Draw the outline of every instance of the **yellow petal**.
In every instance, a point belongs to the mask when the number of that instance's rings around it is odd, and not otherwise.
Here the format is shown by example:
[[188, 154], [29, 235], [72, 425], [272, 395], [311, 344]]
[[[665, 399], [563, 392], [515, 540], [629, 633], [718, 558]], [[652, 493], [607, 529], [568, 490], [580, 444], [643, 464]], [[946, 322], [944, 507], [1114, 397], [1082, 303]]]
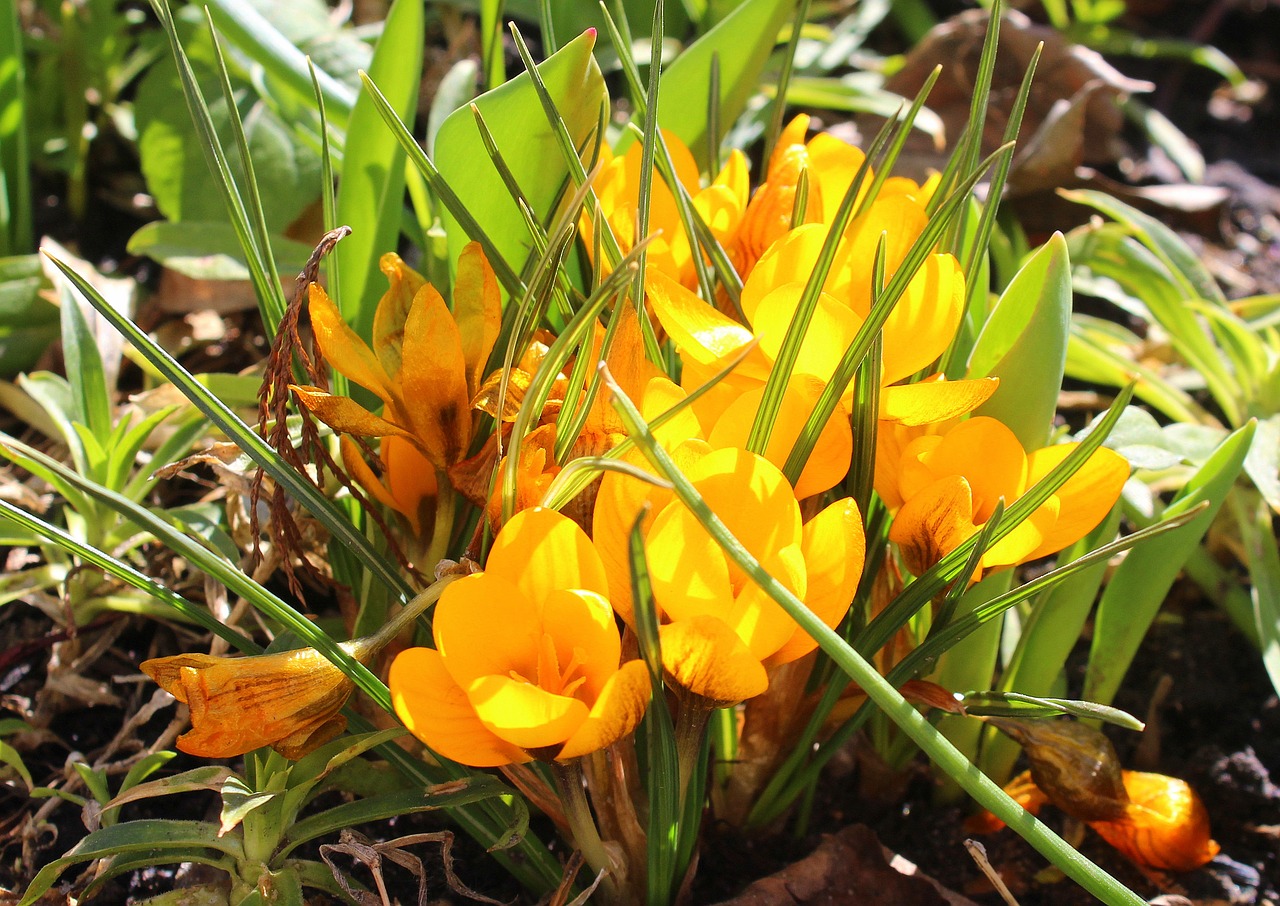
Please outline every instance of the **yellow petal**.
[[464, 690], [456, 684], [446, 669], [438, 652], [424, 648], [410, 648], [398, 654], [391, 666], [388, 683], [395, 712], [410, 732], [437, 753], [454, 761], [476, 767], [491, 767], [529, 761], [530, 757], [517, 747], [496, 736], [481, 723]]
[[379, 267], [390, 283], [390, 288], [382, 297], [375, 311], [372, 336], [374, 350], [386, 373], [392, 377], [400, 370], [402, 359], [402, 349], [405, 324], [414, 296], [425, 283], [425, 278], [409, 267], [396, 253], [387, 253], [380, 258]]
[[[687, 392], [664, 376], [650, 378], [642, 394], [641, 411], [646, 421], [651, 423], [687, 398]], [[684, 406], [680, 411], [662, 425], [653, 429], [654, 436], [664, 447], [670, 449], [688, 439], [701, 437], [702, 430], [701, 425], [691, 406]]]
[[401, 378], [404, 406], [414, 432], [422, 441], [428, 454], [438, 469], [444, 469], [465, 457], [470, 435], [470, 410], [466, 382], [466, 368], [458, 328], [440, 294], [428, 283], [416, 295], [406, 323]]
[[904, 196], [879, 197], [871, 207], [852, 221], [846, 231], [840, 269], [834, 281], [837, 288], [829, 290], [849, 305], [855, 313], [865, 318], [870, 309], [872, 272], [881, 235], [885, 235], [885, 276], [887, 281], [895, 273], [911, 247], [926, 225], [928, 217], [923, 206]]
[[[826, 491], [842, 480], [849, 471], [853, 446], [852, 432], [848, 413], [840, 403], [821, 433], [795, 487], [795, 498], [802, 499]], [[780, 468], [784, 465], [824, 387], [822, 382], [808, 375], [794, 374], [789, 382], [764, 455], [772, 463]], [[709, 442], [714, 448], [745, 447], [764, 392], [762, 387], [741, 393], [719, 418], [710, 432]]]
[[[802, 548], [807, 576], [807, 593], [804, 599], [806, 606], [828, 626], [834, 628], [848, 611], [861, 576], [865, 558], [865, 539], [862, 520], [857, 506], [852, 498], [845, 498], [831, 504], [804, 525]], [[766, 667], [773, 667], [798, 659], [816, 647], [816, 641], [799, 626], [785, 645], [765, 661]]]
[[589, 709], [584, 703], [574, 698], [550, 692], [535, 685], [505, 676], [485, 676], [475, 680], [467, 688], [467, 696], [482, 724], [498, 737], [524, 749], [540, 749], [564, 744], [587, 720]]
[[516, 585], [530, 601], [540, 605], [552, 591], [560, 589], [582, 589], [609, 597], [608, 580], [598, 554], [581, 528], [570, 519], [553, 510], [537, 507], [519, 512], [500, 531], [491, 548], [486, 567], [488, 574], [499, 575]]
[[[825, 382], [831, 377], [861, 324], [861, 320], [835, 297], [823, 292], [819, 297], [799, 352], [794, 371], [816, 377]], [[752, 324], [754, 332], [760, 339], [760, 348], [772, 361], [777, 359], [804, 290], [803, 283], [791, 283], [777, 287], [760, 300]]]
[[[990, 417], [974, 417], [958, 424], [917, 457], [923, 472], [904, 467], [901, 482], [902, 495], [910, 500], [920, 478], [963, 475], [972, 491], [974, 521], [980, 524], [986, 521], [1001, 497], [1010, 505], [1024, 490], [1027, 471], [1025, 454], [1013, 433], [1002, 423]], [[911, 458], [913, 445], [903, 459]]]
[[[779, 604], [753, 581], [747, 579], [722, 618], [746, 644], [754, 656], [762, 662], [781, 648], [798, 629], [798, 624]], [[802, 601], [807, 593], [805, 567], [802, 553], [798, 545], [788, 547], [761, 558], [762, 567]]]
[[375, 394], [388, 403], [393, 400], [391, 378], [373, 351], [346, 323], [336, 306], [320, 286], [313, 283], [309, 289], [309, 310], [316, 343], [334, 369]]
[[495, 275], [479, 243], [471, 242], [465, 246], [459, 258], [453, 293], [453, 313], [458, 327], [465, 366], [468, 397], [474, 397], [482, 384], [485, 368], [500, 330], [502, 317], [500, 292]]
[[[807, 144], [807, 151], [810, 161], [810, 180], [816, 184], [821, 194], [825, 221], [832, 219], [858, 170], [866, 159], [862, 150], [827, 133], [819, 133]], [[869, 171], [859, 192], [858, 200], [865, 196], [872, 183], [873, 174]]]
[[645, 540], [645, 550], [655, 599], [660, 611], [672, 620], [680, 621], [700, 614], [725, 615], [732, 605], [733, 596], [728, 565], [721, 549], [682, 503], [674, 500], [657, 515]]
[[370, 412], [354, 400], [345, 396], [332, 395], [316, 387], [295, 385], [289, 386], [302, 404], [321, 421], [338, 432], [357, 436], [376, 437], [395, 436], [413, 440], [413, 435], [399, 426]]
[[972, 515], [972, 494], [968, 483], [961, 475], [951, 475], [942, 478], [908, 498], [897, 513], [890, 528], [889, 539], [900, 546], [904, 561], [911, 572], [920, 575], [977, 530]]
[[882, 385], [895, 383], [929, 366], [942, 355], [951, 343], [959, 326], [965, 303], [965, 285], [964, 276], [956, 259], [949, 254], [931, 255], [916, 273], [886, 321], [882, 334], [883, 344]]
[[649, 299], [660, 322], [685, 356], [699, 363], [710, 365], [733, 353], [752, 340], [751, 332], [741, 325], [729, 319], [674, 280], [660, 271], [646, 277], [646, 288]]
[[[740, 449], [723, 449], [709, 453], [686, 470], [686, 474], [708, 505], [747, 549], [758, 558], [799, 543], [801, 536], [800, 514], [792, 489], [780, 470], [762, 457]], [[731, 576], [735, 575], [737, 568], [731, 568]]]
[[682, 687], [724, 706], [755, 697], [768, 689], [768, 680], [764, 667], [731, 628], [717, 617], [699, 616], [665, 625], [658, 628], [664, 668]]
[[878, 415], [881, 422], [894, 422], [906, 426], [920, 426], [948, 420], [971, 412], [987, 400], [998, 386], [999, 378], [983, 378], [974, 380], [927, 380], [909, 384], [886, 387], [881, 391]]
[[650, 699], [651, 689], [649, 672], [643, 661], [633, 660], [624, 664], [612, 674], [591, 709], [588, 718], [568, 740], [556, 759], [564, 761], [600, 750], [629, 734], [638, 726]]
[[1006, 535], [987, 549], [982, 558], [982, 567], [995, 568], [1014, 565], [1034, 558], [1034, 552], [1043, 545], [1058, 518], [1060, 510], [1060, 501], [1056, 496], [1052, 496], [1026, 519], [1016, 526]]
[[433, 632], [437, 647], [451, 676], [464, 688], [477, 678], [491, 674], [506, 675], [513, 671], [529, 679], [537, 677], [538, 661], [538, 646], [542, 633], [542, 620], [537, 606], [509, 579], [490, 571], [458, 580], [446, 588], [437, 606], [433, 622]]
[[808, 224], [791, 230], [770, 246], [759, 258], [745, 282], [741, 293], [740, 304], [749, 322], [754, 323], [759, 302], [776, 287], [790, 283], [806, 283], [813, 270], [826, 237], [827, 229], [824, 224]]
[[806, 114], [798, 114], [786, 125], [780, 133], [770, 160], [766, 176], [779, 164], [782, 158], [789, 149], [796, 146], [804, 146], [810, 121], [810, 117]]
[[734, 196], [735, 202], [739, 210], [744, 209], [748, 200], [749, 188], [749, 166], [745, 155], [739, 149], [732, 149], [725, 165], [717, 176], [713, 183], [713, 187], [719, 187], [728, 188]]
[[[1122, 456], [1105, 447], [1092, 454], [1082, 467], [1054, 495], [1061, 501], [1061, 509], [1052, 528], [1029, 558], [1034, 559], [1056, 552], [1080, 539], [1102, 521], [1118, 499], [1129, 474], [1129, 464]], [[1028, 455], [1027, 487], [1031, 487], [1056, 466], [1075, 448], [1077, 444], [1063, 444], [1035, 451]]]

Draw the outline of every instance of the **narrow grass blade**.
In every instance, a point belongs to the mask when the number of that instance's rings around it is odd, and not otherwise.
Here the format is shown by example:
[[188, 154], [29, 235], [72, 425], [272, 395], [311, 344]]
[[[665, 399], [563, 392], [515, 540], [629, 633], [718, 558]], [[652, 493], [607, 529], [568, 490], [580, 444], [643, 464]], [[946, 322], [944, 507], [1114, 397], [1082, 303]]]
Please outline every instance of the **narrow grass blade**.
[[29, 253], [34, 249], [28, 128], [26, 108], [25, 61], [17, 0], [0, 0], [0, 257]]

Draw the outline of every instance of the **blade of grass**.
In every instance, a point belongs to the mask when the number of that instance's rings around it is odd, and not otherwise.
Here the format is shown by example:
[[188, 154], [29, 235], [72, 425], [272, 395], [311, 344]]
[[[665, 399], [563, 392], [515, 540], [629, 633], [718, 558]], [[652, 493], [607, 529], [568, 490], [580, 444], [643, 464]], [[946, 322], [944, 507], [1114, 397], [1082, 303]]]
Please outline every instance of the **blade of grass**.
[[23, 254], [33, 251], [32, 199], [31, 195], [28, 126], [26, 112], [25, 61], [17, 0], [0, 0], [0, 257]]
[[785, 49], [782, 55], [782, 66], [779, 76], [764, 139], [763, 160], [769, 160], [781, 132], [787, 103], [787, 92], [795, 67], [795, 56], [808, 16], [811, 0], [799, 0], [791, 24], [791, 32]]

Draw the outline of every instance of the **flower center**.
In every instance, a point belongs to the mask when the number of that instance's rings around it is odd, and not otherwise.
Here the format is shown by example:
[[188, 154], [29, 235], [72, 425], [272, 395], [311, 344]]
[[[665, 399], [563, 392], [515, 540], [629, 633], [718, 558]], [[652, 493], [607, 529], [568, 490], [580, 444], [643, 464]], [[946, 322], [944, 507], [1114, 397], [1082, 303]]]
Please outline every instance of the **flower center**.
[[[536, 686], [550, 693], [572, 697], [587, 679], [582, 673], [585, 652], [579, 647], [575, 646], [571, 657], [567, 664], [561, 666], [553, 637], [549, 634], [543, 633], [539, 641]], [[522, 682], [531, 683], [530, 679], [513, 670], [510, 674], [512, 678]]]

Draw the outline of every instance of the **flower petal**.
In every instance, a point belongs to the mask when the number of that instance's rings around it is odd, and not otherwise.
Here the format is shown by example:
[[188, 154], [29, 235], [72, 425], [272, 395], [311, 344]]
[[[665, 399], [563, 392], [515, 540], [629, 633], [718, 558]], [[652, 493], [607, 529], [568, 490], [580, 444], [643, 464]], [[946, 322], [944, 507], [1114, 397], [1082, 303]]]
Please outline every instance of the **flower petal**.
[[973, 380], [948, 381], [943, 379], [921, 381], [916, 383], [886, 387], [881, 391], [878, 417], [883, 422], [893, 422], [911, 428], [948, 420], [972, 412], [993, 394], [999, 383], [999, 378], [982, 378]]
[[596, 593], [575, 589], [558, 589], [548, 594], [542, 606], [543, 631], [554, 641], [559, 665], [563, 670], [571, 661], [577, 661], [581, 674], [586, 680], [581, 698], [590, 703], [600, 695], [608, 680], [617, 670], [621, 655], [621, 643], [612, 607], [608, 599]]
[[441, 756], [475, 767], [491, 767], [529, 761], [530, 757], [517, 747], [496, 736], [481, 723], [464, 690], [452, 679], [438, 652], [425, 648], [409, 648], [397, 655], [391, 666], [388, 681], [395, 713], [412, 734]]
[[289, 385], [299, 402], [321, 421], [338, 432], [357, 436], [376, 437], [397, 436], [416, 441], [412, 434], [401, 427], [370, 412], [350, 397], [330, 394], [316, 387], [297, 385]]
[[354, 382], [364, 387], [389, 403], [393, 400], [391, 376], [386, 372], [377, 356], [346, 322], [333, 302], [318, 284], [312, 283], [309, 289], [309, 309], [315, 341], [333, 368]]
[[[780, 649], [800, 627], [786, 610], [753, 581], [748, 580], [741, 588], [722, 618], [748, 646], [754, 656], [762, 662]], [[785, 548], [761, 560], [764, 569], [801, 600], [805, 598], [807, 589], [805, 566], [801, 549], [798, 545]]]
[[557, 756], [557, 760], [564, 761], [603, 749], [633, 731], [643, 717], [651, 695], [650, 673], [643, 661], [633, 660], [624, 664], [612, 674], [591, 709], [588, 718], [570, 738]]
[[435, 465], [441, 470], [459, 461], [465, 456], [470, 434], [470, 398], [467, 392], [466, 369], [458, 327], [440, 295], [429, 283], [417, 293], [406, 322], [403, 355], [404, 362], [400, 376], [406, 417]]
[[[1122, 456], [1104, 447], [1094, 452], [1084, 464], [1055, 494], [1062, 502], [1056, 521], [1030, 557], [1034, 559], [1056, 552], [1078, 540], [1101, 523], [1117, 500], [1129, 475], [1129, 463]], [[1056, 466], [1075, 448], [1077, 444], [1063, 444], [1035, 451], [1028, 455], [1027, 487], [1031, 487]]]
[[372, 332], [373, 348], [387, 375], [395, 376], [401, 367], [405, 323], [415, 295], [427, 281], [409, 266], [396, 253], [386, 253], [379, 259], [379, 267], [390, 283], [389, 289], [381, 298], [375, 311]]
[[728, 566], [723, 552], [688, 509], [678, 501], [672, 501], [656, 516], [645, 540], [645, 550], [654, 596], [660, 611], [672, 620], [682, 620], [701, 614], [724, 615], [732, 605], [733, 597]]
[[954, 338], [962, 317], [966, 296], [964, 275], [956, 259], [949, 254], [930, 255], [909, 282], [904, 293], [886, 321], [882, 332], [883, 344], [882, 385], [895, 383], [929, 366], [943, 354]]
[[646, 277], [646, 289], [648, 297], [661, 324], [680, 349], [683, 356], [705, 365], [714, 365], [721, 359], [735, 352], [752, 340], [752, 333], [741, 325], [725, 316], [664, 273], [656, 271]]
[[826, 226], [821, 224], [807, 224], [789, 231], [762, 254], [746, 280], [741, 292], [740, 305], [749, 322], [754, 324], [759, 302], [775, 288], [790, 283], [806, 283], [815, 266], [826, 236]]
[[901, 480], [901, 492], [909, 501], [918, 485], [946, 475], [960, 475], [965, 477], [972, 493], [974, 520], [980, 524], [989, 518], [1000, 497], [1008, 504], [1020, 496], [1026, 486], [1027, 467], [1025, 454], [1015, 435], [1004, 424], [993, 418], [980, 416], [959, 423], [939, 439], [923, 438], [908, 447], [903, 460], [915, 458], [917, 465], [904, 464]]
[[583, 589], [609, 597], [608, 580], [599, 556], [586, 535], [576, 523], [554, 510], [536, 507], [516, 513], [494, 540], [486, 566], [487, 574], [499, 575], [518, 586], [529, 600], [540, 606], [551, 591], [561, 589]]
[[[708, 505], [747, 549], [759, 559], [787, 547], [798, 544], [801, 538], [800, 514], [792, 488], [778, 468], [762, 457], [744, 450], [730, 448], [711, 452], [687, 468], [686, 474]], [[735, 567], [730, 567], [730, 574], [735, 584], [740, 584]]]
[[498, 737], [524, 749], [539, 749], [563, 744], [583, 725], [589, 714], [589, 709], [583, 702], [571, 697], [550, 692], [536, 685], [506, 676], [492, 675], [478, 678], [467, 687], [467, 697], [483, 725]]
[[465, 369], [468, 398], [474, 397], [483, 382], [484, 370], [500, 331], [502, 314], [500, 292], [495, 275], [479, 243], [471, 242], [465, 246], [459, 258], [453, 291], [453, 315], [458, 327]]
[[[804, 525], [801, 545], [807, 576], [807, 592], [804, 599], [806, 606], [828, 626], [834, 628], [848, 611], [862, 573], [865, 557], [865, 538], [863, 524], [856, 502], [850, 497], [832, 503]], [[765, 661], [766, 667], [777, 666], [797, 659], [816, 648], [816, 641], [798, 625], [791, 639]]]
[[[820, 295], [800, 348], [794, 372], [815, 376], [824, 382], [829, 380], [861, 325], [861, 318], [856, 316], [839, 300], [825, 292]], [[753, 329], [760, 340], [760, 348], [772, 361], [777, 359], [804, 290], [804, 283], [790, 283], [777, 287], [761, 299], [752, 322]]]
[[904, 561], [911, 572], [920, 575], [977, 530], [972, 514], [973, 501], [970, 486], [963, 476], [949, 474], [908, 498], [899, 510], [890, 528], [889, 539], [899, 545]]
[[542, 633], [542, 622], [538, 607], [508, 578], [492, 571], [462, 578], [446, 588], [436, 608], [433, 624], [435, 642], [447, 668], [457, 683], [464, 687], [477, 678], [491, 674], [506, 675], [513, 671], [531, 680], [537, 677], [538, 646]]
[[664, 668], [683, 688], [723, 705], [727, 705], [755, 697], [768, 689], [768, 678], [763, 666], [731, 628], [717, 617], [698, 616], [690, 619], [663, 625], [658, 629]]

